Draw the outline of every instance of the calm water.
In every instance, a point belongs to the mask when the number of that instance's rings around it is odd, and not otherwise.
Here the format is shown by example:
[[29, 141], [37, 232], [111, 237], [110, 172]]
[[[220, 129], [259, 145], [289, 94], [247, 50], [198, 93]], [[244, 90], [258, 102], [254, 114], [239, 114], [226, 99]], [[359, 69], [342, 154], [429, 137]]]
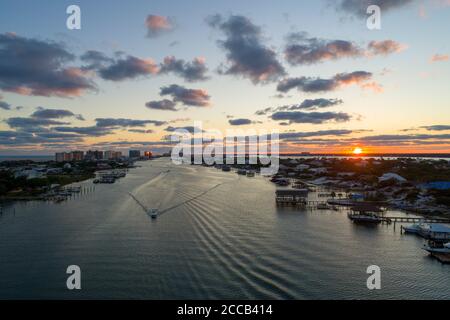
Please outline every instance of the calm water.
[[[413, 236], [402, 235], [391, 226], [366, 227], [356, 226], [349, 222], [345, 212], [303, 211], [276, 208], [274, 202], [274, 185], [262, 177], [249, 178], [208, 168], [189, 166], [177, 167], [162, 159], [157, 161], [141, 163], [142, 167], [131, 170], [127, 177], [112, 185], [97, 185], [94, 191], [74, 198], [62, 204], [22, 203], [5, 209], [0, 221], [0, 298], [58, 298], [207, 299], [211, 298], [226, 299], [238, 298], [247, 299], [344, 299], [365, 298], [450, 299], [450, 268], [429, 257], [420, 248], [422, 240]], [[65, 289], [67, 265], [78, 264], [82, 270], [82, 290], [75, 292]], [[366, 267], [374, 263], [382, 268], [382, 290], [374, 292], [366, 288]], [[153, 222], [127, 192], [132, 192], [145, 206], [169, 210]], [[92, 186], [92, 182], [86, 182], [82, 185]]]

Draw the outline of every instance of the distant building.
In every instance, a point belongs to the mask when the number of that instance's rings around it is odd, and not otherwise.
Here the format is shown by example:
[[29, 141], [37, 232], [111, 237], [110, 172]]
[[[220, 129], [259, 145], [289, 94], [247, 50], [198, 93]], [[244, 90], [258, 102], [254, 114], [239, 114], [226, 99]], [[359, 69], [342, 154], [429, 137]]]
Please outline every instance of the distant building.
[[63, 152], [61, 153], [56, 153], [55, 156], [55, 161], [57, 162], [61, 162], [72, 161], [73, 158], [72, 153]]
[[96, 151], [98, 150], [92, 151], [90, 150], [86, 152], [85, 159], [88, 160], [102, 160], [104, 158], [104, 154], [103, 151]]
[[72, 161], [82, 161], [84, 158], [84, 152], [82, 151], [74, 151], [72, 152], [71, 153]]
[[139, 150], [130, 150], [129, 153], [129, 158], [139, 158], [141, 155], [141, 151]]
[[63, 162], [64, 160], [65, 153], [64, 152], [62, 153], [56, 153], [55, 156], [55, 161], [58, 162]]
[[122, 157], [122, 153], [119, 151], [113, 151], [109, 150], [104, 152], [104, 159], [110, 160], [114, 160], [118, 159]]

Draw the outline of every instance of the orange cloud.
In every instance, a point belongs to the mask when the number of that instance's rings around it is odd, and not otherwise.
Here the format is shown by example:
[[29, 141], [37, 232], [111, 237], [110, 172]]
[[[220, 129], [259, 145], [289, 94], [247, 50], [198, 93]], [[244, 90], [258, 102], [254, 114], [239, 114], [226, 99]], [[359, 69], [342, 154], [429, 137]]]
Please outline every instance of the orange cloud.
[[173, 23], [168, 17], [156, 15], [149, 15], [146, 20], [146, 24], [148, 31], [148, 37], [155, 37], [165, 32], [166, 32], [170, 31], [174, 29], [174, 25]]
[[441, 62], [448, 61], [450, 57], [448, 56], [450, 55], [444, 54], [436, 54], [431, 57], [430, 62], [434, 63], [435, 62]]

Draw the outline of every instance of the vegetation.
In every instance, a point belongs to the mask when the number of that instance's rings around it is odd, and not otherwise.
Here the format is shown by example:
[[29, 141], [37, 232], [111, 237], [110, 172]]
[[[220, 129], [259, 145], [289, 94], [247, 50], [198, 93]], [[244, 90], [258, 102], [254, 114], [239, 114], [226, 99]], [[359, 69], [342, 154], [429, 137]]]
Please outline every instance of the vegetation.
[[[51, 161], [43, 163], [35, 163], [32, 161], [6, 161], [1, 163], [3, 170], [0, 170], [0, 197], [34, 196], [39, 195], [49, 190], [52, 185], [58, 185], [62, 186], [86, 180], [95, 177], [95, 172], [99, 163], [91, 161], [72, 162], [69, 166], [65, 163]], [[24, 168], [35, 168], [39, 165], [51, 169], [44, 177], [28, 179], [23, 176], [15, 177], [14, 171]], [[111, 161], [102, 162], [103, 167], [114, 169], [127, 167], [129, 165]]]

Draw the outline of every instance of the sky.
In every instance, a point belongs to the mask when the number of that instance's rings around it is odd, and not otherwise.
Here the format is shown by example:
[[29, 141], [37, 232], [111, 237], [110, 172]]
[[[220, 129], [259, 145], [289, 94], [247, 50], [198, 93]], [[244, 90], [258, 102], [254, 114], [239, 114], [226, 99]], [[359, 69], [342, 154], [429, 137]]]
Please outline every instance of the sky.
[[[163, 152], [170, 147], [167, 137], [178, 128], [190, 129], [201, 122], [203, 130], [279, 130], [281, 152], [346, 153], [360, 147], [364, 153], [450, 153], [450, 46], [447, 34], [450, 29], [450, 0], [325, 0], [313, 1], [286, 0], [206, 1], [152, 1], [140, 0], [54, 1], [1, 0], [0, 8], [0, 155], [51, 154], [62, 151], [95, 149], [110, 150], [142, 149]], [[369, 29], [367, 7], [374, 4], [381, 8], [381, 29]], [[68, 29], [66, 22], [70, 15], [66, 11], [71, 4], [80, 7], [81, 29]]]

